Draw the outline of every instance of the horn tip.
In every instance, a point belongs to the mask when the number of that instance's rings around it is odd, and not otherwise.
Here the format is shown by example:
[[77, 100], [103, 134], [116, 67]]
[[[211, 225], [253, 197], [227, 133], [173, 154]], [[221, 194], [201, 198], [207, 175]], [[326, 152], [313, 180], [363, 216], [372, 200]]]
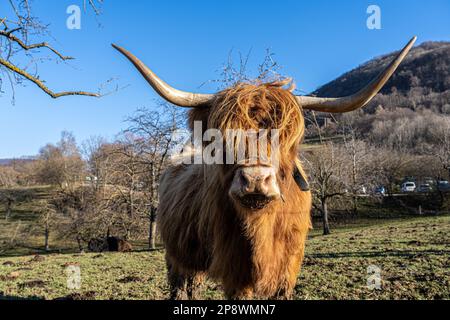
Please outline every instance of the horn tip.
[[113, 43], [110, 45], [117, 50], [121, 52], [123, 52], [124, 49], [121, 47]]

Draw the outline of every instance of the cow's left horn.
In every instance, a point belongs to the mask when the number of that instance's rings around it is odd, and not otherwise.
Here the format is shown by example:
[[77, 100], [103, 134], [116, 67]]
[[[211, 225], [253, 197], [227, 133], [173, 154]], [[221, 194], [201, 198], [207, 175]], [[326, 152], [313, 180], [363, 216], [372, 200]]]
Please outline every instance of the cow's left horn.
[[355, 94], [346, 97], [336, 98], [324, 98], [308, 96], [296, 96], [297, 100], [304, 110], [305, 109], [325, 112], [338, 113], [343, 113], [355, 110], [364, 106], [379, 92], [392, 75], [413, 46], [417, 38], [418, 37], [413, 37], [391, 64], [364, 88]]
[[112, 44], [112, 46], [128, 58], [158, 94], [166, 100], [180, 107], [201, 107], [208, 106], [210, 102], [215, 96], [211, 94], [201, 94], [181, 91], [172, 87], [157, 76], [141, 61], [135, 56], [124, 48]]

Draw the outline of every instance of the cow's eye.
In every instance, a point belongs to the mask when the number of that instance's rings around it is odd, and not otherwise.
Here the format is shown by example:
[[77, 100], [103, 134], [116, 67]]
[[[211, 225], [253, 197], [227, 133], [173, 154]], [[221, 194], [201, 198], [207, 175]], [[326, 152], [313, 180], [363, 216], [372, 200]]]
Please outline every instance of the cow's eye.
[[283, 182], [286, 178], [286, 175], [285, 170], [281, 169], [280, 168], [279, 173], [280, 178]]
[[268, 128], [269, 124], [269, 121], [266, 119], [261, 119], [259, 122], [259, 126], [262, 128]]

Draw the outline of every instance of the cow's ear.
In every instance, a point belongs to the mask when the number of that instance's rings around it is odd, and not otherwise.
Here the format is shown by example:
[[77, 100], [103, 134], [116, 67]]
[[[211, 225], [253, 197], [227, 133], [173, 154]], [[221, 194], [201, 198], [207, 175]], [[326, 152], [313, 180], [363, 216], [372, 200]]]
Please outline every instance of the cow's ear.
[[300, 166], [296, 163], [294, 165], [293, 177], [296, 183], [302, 191], [306, 192], [311, 190], [310, 189], [309, 184], [306, 178], [306, 175]]

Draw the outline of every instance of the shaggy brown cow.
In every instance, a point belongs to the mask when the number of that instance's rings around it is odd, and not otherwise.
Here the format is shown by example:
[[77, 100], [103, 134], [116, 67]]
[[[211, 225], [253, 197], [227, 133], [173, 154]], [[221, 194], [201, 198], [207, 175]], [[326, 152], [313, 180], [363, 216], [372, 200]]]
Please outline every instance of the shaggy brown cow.
[[311, 193], [304, 188], [305, 176], [298, 157], [298, 148], [304, 132], [304, 120], [301, 109], [340, 113], [354, 110], [367, 104], [377, 93], [391, 76], [416, 41], [414, 37], [392, 63], [375, 79], [359, 92], [349, 97], [337, 98], [322, 98], [293, 95], [290, 89], [284, 89], [287, 81], [268, 83], [242, 83], [213, 95], [184, 92], [173, 88], [160, 79], [138, 59], [123, 48], [114, 46], [131, 61], [156, 91], [164, 98], [175, 105], [192, 108], [189, 114], [189, 122], [192, 129], [194, 121], [201, 121], [204, 130], [214, 128], [223, 131], [230, 129], [279, 129], [278, 165], [268, 162], [249, 165], [237, 164], [181, 164], [168, 167], [160, 182], [160, 198], [158, 219], [159, 231], [166, 248], [166, 258], [172, 298], [194, 298], [204, 275], [220, 281], [227, 297], [237, 299], [257, 297], [270, 298], [290, 298], [303, 259], [305, 243], [310, 223]]

